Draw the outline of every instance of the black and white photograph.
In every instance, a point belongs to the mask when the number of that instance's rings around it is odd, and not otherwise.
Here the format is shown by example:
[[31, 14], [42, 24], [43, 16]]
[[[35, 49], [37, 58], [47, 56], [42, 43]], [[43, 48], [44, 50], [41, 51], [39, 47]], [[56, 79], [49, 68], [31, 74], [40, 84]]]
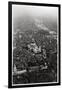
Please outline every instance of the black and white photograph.
[[[10, 39], [9, 42], [9, 61], [9, 83], [11, 83], [9, 87], [12, 86], [12, 87], [23, 86], [33, 86], [40, 85], [38, 86], [48, 85], [53, 84], [51, 85], [56, 85], [60, 84], [60, 48], [59, 50], [60, 44], [60, 22], [59, 17], [60, 9], [60, 5], [48, 4], [43, 4], [27, 3], [23, 3], [19, 2], [21, 3], [10, 3], [9, 8], [10, 12], [9, 10], [9, 39]], [[11, 37], [11, 40], [10, 38]]]

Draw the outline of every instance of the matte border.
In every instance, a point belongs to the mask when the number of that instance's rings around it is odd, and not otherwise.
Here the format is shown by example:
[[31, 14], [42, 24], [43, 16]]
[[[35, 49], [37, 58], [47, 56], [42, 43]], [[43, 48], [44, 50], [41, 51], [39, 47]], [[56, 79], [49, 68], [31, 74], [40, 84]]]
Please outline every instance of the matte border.
[[[37, 3], [23, 2], [13, 2], [9, 1], [8, 4], [8, 88], [14, 88], [27, 87], [31, 87], [44, 86], [52, 86], [61, 85], [61, 71], [60, 73], [61, 69], [61, 68], [60, 53], [61, 55], [60, 51], [61, 53], [60, 49], [61, 45], [60, 47], [61, 42], [60, 44], [61, 38], [61, 34], [59, 33], [61, 33], [60, 29], [61, 25], [60, 21], [61, 17], [61, 12], [60, 14], [61, 10], [61, 5], [59, 4], [55, 4], [41, 3]], [[49, 83], [45, 84], [39, 84], [33, 85], [35, 84], [31, 85], [22, 85], [12, 86], [12, 76], [11, 78], [12, 74], [12, 6], [13, 4], [20, 5], [26, 5], [37, 6], [41, 6], [54, 7], [58, 7], [58, 21], [59, 31], [58, 35], [59, 43], [59, 75], [58, 79], [59, 77], [59, 82], [57, 83], [53, 83], [47, 84]]]

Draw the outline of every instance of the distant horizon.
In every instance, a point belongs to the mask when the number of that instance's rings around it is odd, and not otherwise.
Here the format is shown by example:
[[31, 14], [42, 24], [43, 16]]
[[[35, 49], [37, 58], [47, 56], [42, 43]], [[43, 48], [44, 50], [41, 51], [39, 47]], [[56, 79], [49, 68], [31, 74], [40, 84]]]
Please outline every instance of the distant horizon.
[[[52, 30], [56, 32], [57, 32], [57, 28], [58, 18], [58, 8], [57, 7], [53, 7], [41, 6], [34, 6], [20, 5], [12, 5], [12, 16], [13, 28], [15, 32], [16, 30], [17, 29], [21, 29], [23, 32], [26, 28], [28, 30], [29, 29], [33, 29], [38, 28], [39, 30], [39, 27], [35, 26], [35, 25], [38, 20], [38, 25], [40, 21], [41, 23], [41, 27], [43, 23], [44, 28]], [[32, 23], [34, 25], [32, 28]]]
[[16, 18], [24, 16], [24, 15], [34, 17], [44, 17], [48, 18], [49, 16], [49, 18], [55, 20], [53, 19], [57, 19], [58, 13], [58, 8], [57, 7], [53, 7], [39, 6], [34, 6], [20, 5], [12, 5], [12, 14], [13, 18]]

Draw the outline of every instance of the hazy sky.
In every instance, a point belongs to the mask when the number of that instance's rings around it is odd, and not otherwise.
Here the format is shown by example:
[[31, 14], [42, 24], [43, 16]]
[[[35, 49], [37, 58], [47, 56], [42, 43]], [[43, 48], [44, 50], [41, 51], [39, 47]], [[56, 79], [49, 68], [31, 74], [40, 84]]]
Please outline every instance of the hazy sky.
[[28, 15], [34, 17], [38, 16], [45, 17], [49, 17], [53, 19], [57, 19], [58, 12], [58, 8], [57, 7], [53, 7], [41, 6], [35, 6], [21, 5], [12, 5], [12, 14], [13, 18], [16, 18], [20, 16], [20, 17], [24, 15]]

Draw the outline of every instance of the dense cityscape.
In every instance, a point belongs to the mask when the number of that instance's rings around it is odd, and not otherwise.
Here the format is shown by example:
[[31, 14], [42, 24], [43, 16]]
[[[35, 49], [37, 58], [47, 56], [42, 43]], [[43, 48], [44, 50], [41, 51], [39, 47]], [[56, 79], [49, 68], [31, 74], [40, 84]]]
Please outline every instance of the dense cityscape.
[[[25, 23], [21, 24], [23, 25], [19, 27], [18, 25], [18, 29], [17, 27], [16, 32], [14, 32], [13, 37], [13, 83], [16, 84], [34, 83], [38, 83], [53, 82], [57, 82], [57, 55], [58, 57], [57, 48], [57, 32], [53, 30], [48, 29], [45, 25], [41, 23], [41, 20], [37, 19], [36, 18], [35, 23], [31, 22], [32, 20], [29, 22], [29, 20], [26, 22], [26, 20], [22, 22], [25, 22]], [[27, 22], [29, 23], [27, 24], [26, 24]], [[21, 27], [23, 28], [20, 28]]]

